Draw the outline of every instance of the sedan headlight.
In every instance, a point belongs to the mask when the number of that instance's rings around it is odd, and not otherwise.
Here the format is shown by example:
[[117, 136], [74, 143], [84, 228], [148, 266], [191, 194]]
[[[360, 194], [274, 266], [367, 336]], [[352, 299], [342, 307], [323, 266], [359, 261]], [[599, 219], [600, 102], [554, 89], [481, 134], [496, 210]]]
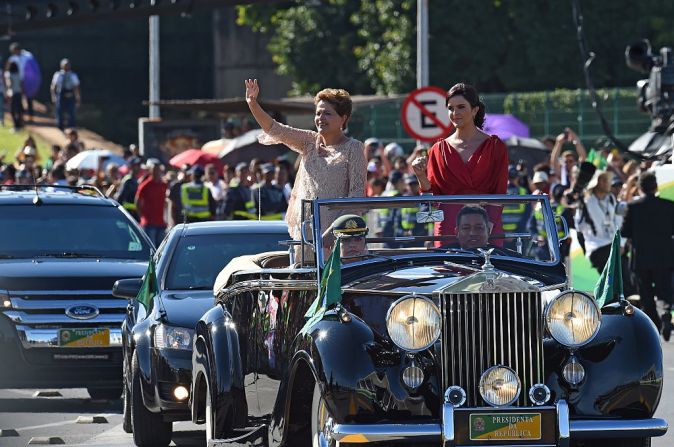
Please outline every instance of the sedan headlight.
[[194, 332], [193, 330], [181, 327], [174, 327], [161, 324], [156, 327], [154, 333], [154, 346], [157, 348], [179, 349], [188, 350], [192, 349], [192, 339]]
[[589, 295], [576, 291], [567, 291], [556, 297], [548, 306], [545, 312], [545, 318], [548, 330], [553, 338], [561, 344], [571, 348], [579, 347], [591, 341], [599, 330], [601, 321], [601, 313], [596, 303]]
[[391, 305], [386, 317], [387, 330], [393, 342], [399, 347], [408, 351], [420, 351], [426, 349], [435, 343], [440, 336], [441, 328], [441, 317], [439, 309], [433, 302], [426, 298], [414, 295], [410, 295], [401, 298]]

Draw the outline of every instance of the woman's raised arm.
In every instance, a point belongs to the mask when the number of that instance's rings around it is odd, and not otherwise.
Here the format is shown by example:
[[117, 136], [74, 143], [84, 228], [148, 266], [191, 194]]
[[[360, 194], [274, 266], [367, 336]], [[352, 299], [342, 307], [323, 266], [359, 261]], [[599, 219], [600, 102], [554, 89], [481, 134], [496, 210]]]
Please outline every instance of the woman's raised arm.
[[270, 130], [274, 121], [272, 117], [266, 112], [262, 108], [257, 102], [257, 98], [259, 94], [259, 87], [257, 79], [247, 79], [245, 81], [246, 93], [245, 91], [246, 101], [253, 116], [262, 129], [266, 132]]
[[259, 90], [257, 79], [248, 79], [245, 81], [246, 91], [246, 100], [252, 114], [264, 132], [258, 139], [261, 143], [266, 145], [279, 144], [284, 144], [293, 150], [302, 154], [316, 143], [316, 133], [309, 130], [299, 129], [276, 122], [268, 113], [264, 111], [257, 101]]

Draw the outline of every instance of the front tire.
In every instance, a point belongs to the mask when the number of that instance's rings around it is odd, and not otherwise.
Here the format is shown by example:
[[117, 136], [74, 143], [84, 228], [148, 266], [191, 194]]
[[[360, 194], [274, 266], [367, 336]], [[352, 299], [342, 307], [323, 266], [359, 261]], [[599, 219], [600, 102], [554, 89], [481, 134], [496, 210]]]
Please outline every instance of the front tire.
[[172, 423], [163, 421], [161, 414], [151, 412], [145, 407], [142, 396], [140, 371], [136, 354], [134, 351], [132, 358], [132, 378], [131, 401], [131, 423], [134, 442], [137, 447], [164, 447], [170, 444], [172, 436]]
[[315, 382], [311, 410], [311, 447], [333, 447], [337, 444], [333, 440], [329, 438], [327, 434], [330, 424], [332, 424], [332, 418], [329, 413], [327, 406], [321, 392], [318, 382]]
[[131, 393], [129, 389], [128, 382], [130, 372], [129, 369], [128, 362], [125, 357], [123, 365], [123, 390], [122, 394], [123, 412], [123, 422], [122, 426], [123, 430], [127, 433], [132, 433], [131, 410]]

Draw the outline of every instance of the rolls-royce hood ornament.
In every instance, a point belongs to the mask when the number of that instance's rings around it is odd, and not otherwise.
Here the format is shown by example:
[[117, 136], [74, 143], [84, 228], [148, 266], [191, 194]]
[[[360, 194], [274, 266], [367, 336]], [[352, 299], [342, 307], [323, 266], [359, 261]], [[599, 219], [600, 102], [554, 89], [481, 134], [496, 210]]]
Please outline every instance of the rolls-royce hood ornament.
[[485, 261], [485, 262], [482, 266], [482, 270], [485, 271], [493, 271], [494, 267], [490, 260], [491, 255], [494, 249], [493, 248], [489, 249], [486, 249], [478, 248], [478, 252], [484, 257]]

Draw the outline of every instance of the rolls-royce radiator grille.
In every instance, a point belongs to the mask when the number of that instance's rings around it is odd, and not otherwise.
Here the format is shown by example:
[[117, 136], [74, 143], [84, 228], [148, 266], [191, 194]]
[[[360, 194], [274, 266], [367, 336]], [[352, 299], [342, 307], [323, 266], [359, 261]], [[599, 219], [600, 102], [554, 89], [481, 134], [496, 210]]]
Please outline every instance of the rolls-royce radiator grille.
[[443, 389], [453, 385], [459, 385], [466, 391], [467, 399], [466, 406], [486, 406], [479, 393], [479, 381], [483, 372], [494, 365], [507, 365], [517, 373], [523, 387], [518, 400], [513, 405], [531, 405], [528, 398], [528, 392], [532, 385], [543, 382], [543, 347], [542, 306], [540, 293], [535, 292], [517, 293], [446, 294], [442, 298], [443, 326]]

